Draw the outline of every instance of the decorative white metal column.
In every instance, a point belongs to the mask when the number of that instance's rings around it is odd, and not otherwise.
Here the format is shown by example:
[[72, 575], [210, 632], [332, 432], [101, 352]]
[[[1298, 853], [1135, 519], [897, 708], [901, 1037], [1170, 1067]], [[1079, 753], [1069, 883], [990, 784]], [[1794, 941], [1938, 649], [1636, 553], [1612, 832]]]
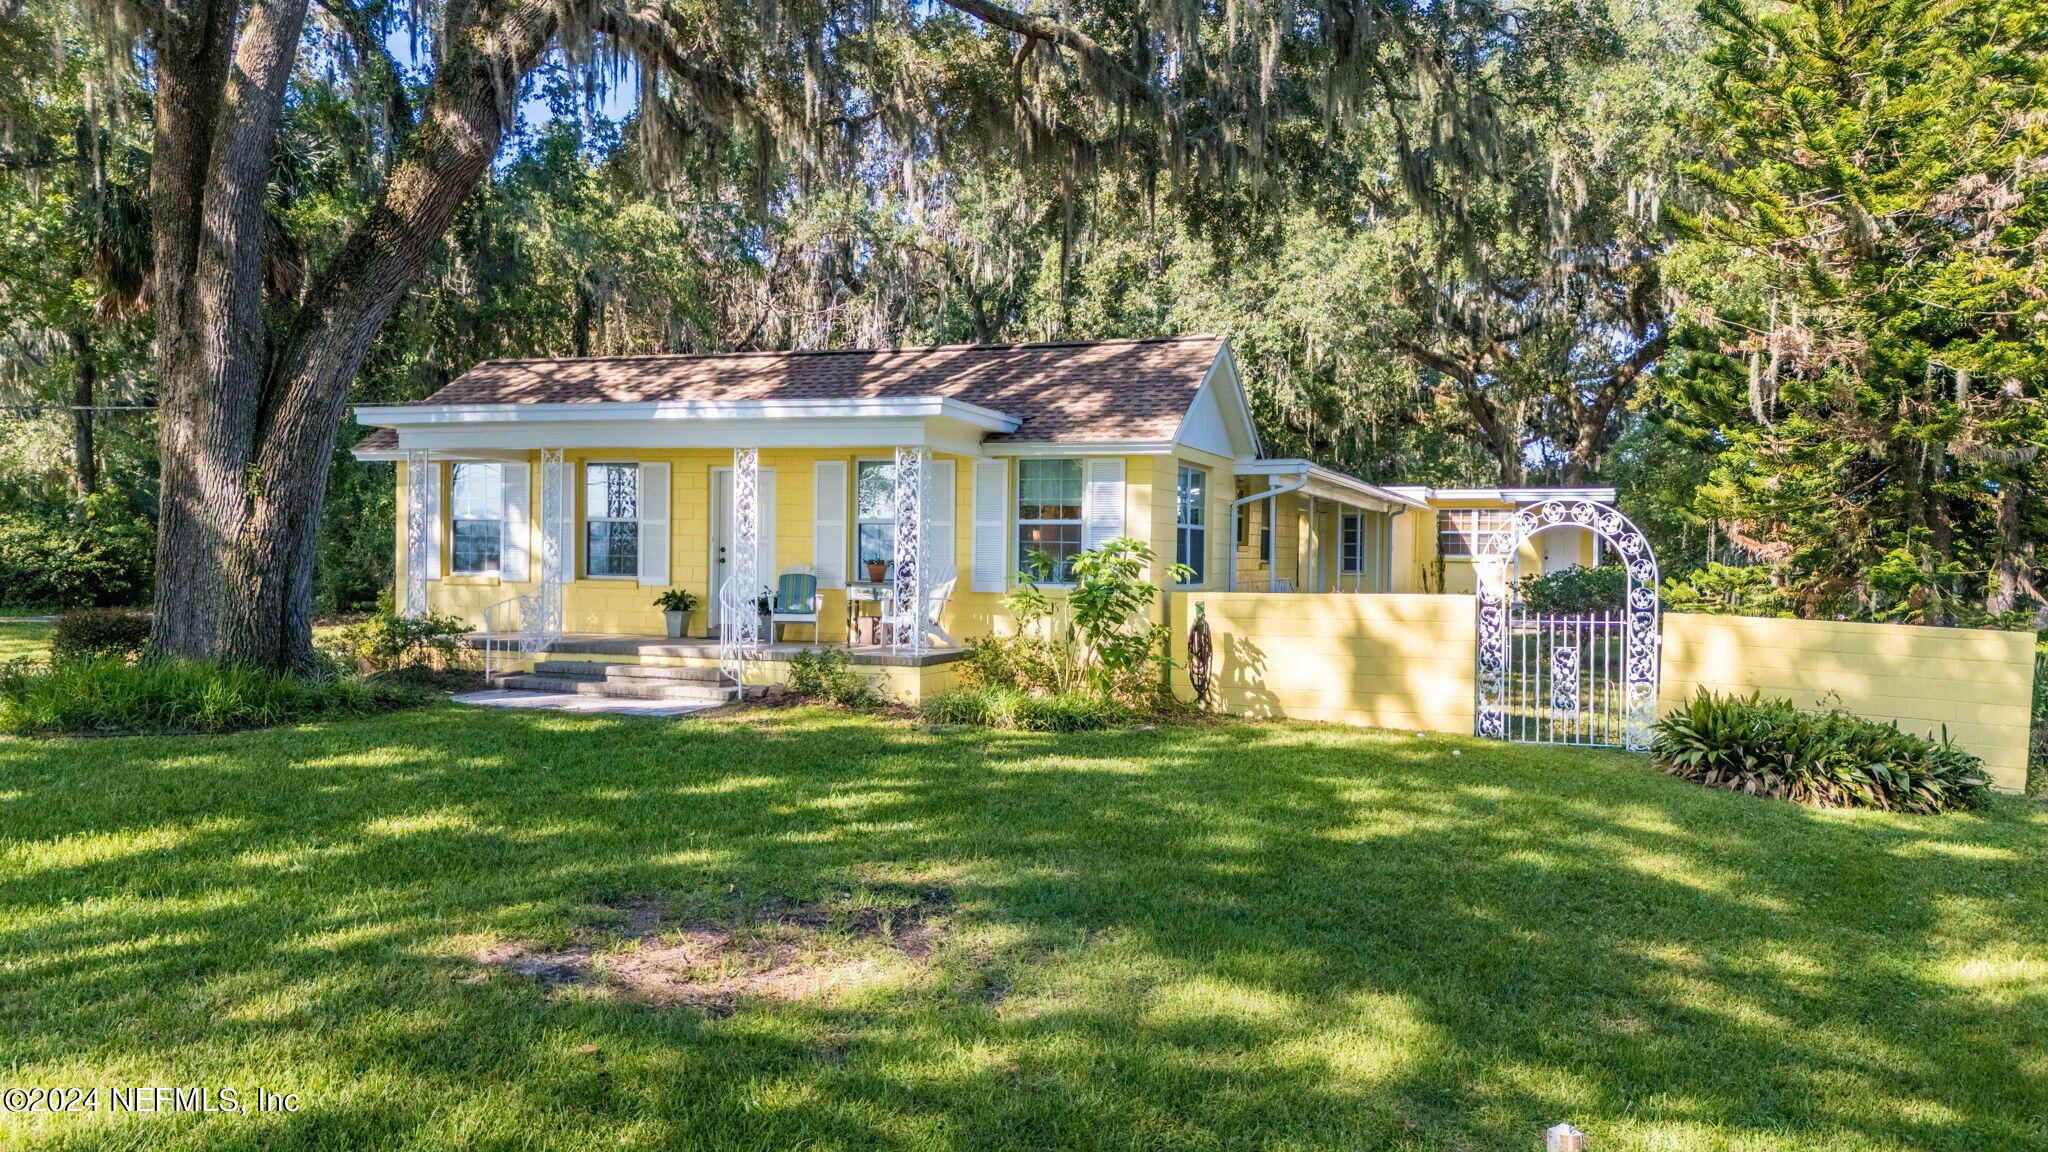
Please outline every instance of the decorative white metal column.
[[894, 583], [892, 601], [891, 642], [894, 651], [921, 656], [929, 647], [924, 625], [925, 518], [929, 495], [929, 452], [921, 447], [897, 447], [895, 453]]
[[573, 552], [572, 533], [574, 493], [562, 448], [544, 448], [541, 453], [541, 490], [540, 497], [541, 547], [538, 595], [531, 614], [522, 622], [523, 631], [541, 641], [550, 642], [560, 637], [564, 629], [564, 583]]
[[736, 696], [744, 696], [746, 661], [761, 642], [761, 622], [757, 607], [762, 579], [757, 572], [759, 509], [759, 454], [756, 448], [737, 448], [734, 452], [730, 481], [731, 499], [729, 522], [731, 527], [730, 576], [719, 591], [720, 619], [720, 666]]
[[434, 466], [426, 450], [406, 450], [405, 455], [407, 479], [406, 525], [406, 585], [401, 614], [415, 619], [427, 614], [427, 576], [430, 548], [434, 546], [435, 538], [431, 500], [431, 470]]

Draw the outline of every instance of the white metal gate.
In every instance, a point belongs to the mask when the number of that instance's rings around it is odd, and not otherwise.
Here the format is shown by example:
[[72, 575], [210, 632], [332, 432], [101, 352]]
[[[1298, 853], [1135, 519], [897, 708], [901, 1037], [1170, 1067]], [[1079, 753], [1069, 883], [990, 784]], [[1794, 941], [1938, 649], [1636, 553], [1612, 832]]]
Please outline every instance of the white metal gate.
[[[1578, 744], [1648, 750], [1656, 714], [1660, 653], [1657, 564], [1646, 537], [1614, 508], [1588, 501], [1554, 500], [1518, 510], [1505, 527], [1489, 536], [1475, 560], [1479, 575], [1476, 662], [1477, 702], [1475, 730], [1479, 735], [1519, 742]], [[1549, 529], [1576, 527], [1596, 532], [1614, 551], [1629, 575], [1624, 601], [1617, 611], [1572, 615], [1536, 614], [1517, 603], [1507, 575], [1524, 542]]]

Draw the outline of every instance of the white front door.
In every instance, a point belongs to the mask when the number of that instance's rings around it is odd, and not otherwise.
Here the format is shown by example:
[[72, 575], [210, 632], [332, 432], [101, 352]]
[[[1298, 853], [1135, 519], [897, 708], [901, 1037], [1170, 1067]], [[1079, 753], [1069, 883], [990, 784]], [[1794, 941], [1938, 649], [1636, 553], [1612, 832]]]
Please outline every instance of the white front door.
[[1546, 575], [1567, 569], [1581, 563], [1583, 532], [1573, 529], [1551, 529], [1536, 536], [1541, 552], [1543, 573]]
[[[711, 592], [708, 605], [711, 630], [716, 634], [720, 624], [720, 591], [731, 574], [732, 566], [728, 561], [732, 554], [731, 471], [728, 467], [713, 468], [711, 491]], [[774, 468], [762, 467], [759, 471], [757, 513], [756, 585], [760, 588], [774, 588], [778, 574], [775, 564], [775, 530], [776, 486]]]

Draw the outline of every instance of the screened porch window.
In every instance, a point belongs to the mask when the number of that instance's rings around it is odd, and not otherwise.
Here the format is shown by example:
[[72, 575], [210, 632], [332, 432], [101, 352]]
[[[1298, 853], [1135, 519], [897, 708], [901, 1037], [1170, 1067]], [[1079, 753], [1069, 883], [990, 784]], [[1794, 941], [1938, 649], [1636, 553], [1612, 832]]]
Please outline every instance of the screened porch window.
[[586, 464], [585, 516], [586, 520], [585, 561], [587, 575], [595, 577], [630, 577], [638, 574], [639, 547], [638, 466], [634, 464], [608, 463]]
[[1340, 575], [1355, 575], [1363, 573], [1363, 515], [1356, 513], [1347, 513], [1342, 516], [1340, 543]]
[[452, 466], [451, 533], [451, 569], [456, 574], [496, 574], [500, 569], [503, 528], [503, 490], [501, 465], [486, 463], [457, 463]]
[[1177, 493], [1176, 561], [1192, 570], [1192, 575], [1184, 584], [1199, 584], [1205, 579], [1206, 531], [1206, 469], [1192, 466], [1181, 466], [1178, 470]]
[[1055, 582], [1071, 581], [1071, 558], [1083, 549], [1083, 483], [1082, 462], [1078, 459], [1027, 459], [1018, 461], [1017, 561], [1021, 570], [1032, 571], [1030, 562], [1033, 552], [1044, 552], [1053, 558], [1054, 566], [1049, 578]]

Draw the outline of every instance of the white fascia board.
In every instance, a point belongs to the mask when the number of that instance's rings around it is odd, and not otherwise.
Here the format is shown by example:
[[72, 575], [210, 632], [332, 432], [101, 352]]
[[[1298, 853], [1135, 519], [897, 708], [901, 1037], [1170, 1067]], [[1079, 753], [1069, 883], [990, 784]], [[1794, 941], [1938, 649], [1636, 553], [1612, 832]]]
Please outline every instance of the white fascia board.
[[1376, 510], [1390, 510], [1397, 506], [1427, 507], [1424, 502], [1409, 494], [1368, 483], [1351, 476], [1302, 459], [1238, 461], [1236, 472], [1240, 475], [1301, 476], [1306, 480], [1304, 491], [1319, 499], [1358, 504]]
[[457, 453], [554, 447], [571, 449], [656, 448], [868, 448], [892, 446], [921, 446], [978, 455], [978, 444], [929, 428], [925, 419], [908, 419], [728, 420], [674, 422], [641, 420], [556, 422], [523, 421], [488, 424], [450, 424], [400, 427], [402, 449]]
[[399, 428], [455, 424], [547, 424], [631, 421], [669, 422], [692, 421], [875, 420], [945, 418], [997, 433], [1014, 432], [1022, 420], [985, 407], [945, 397], [919, 397], [713, 401], [587, 402], [357, 406], [354, 416], [360, 424]]
[[1176, 447], [1175, 441], [1103, 441], [1099, 442], [993, 442], [980, 445], [978, 454], [993, 457], [1071, 457], [1149, 455], [1172, 455]]
[[352, 449], [351, 454], [356, 460], [366, 462], [393, 462], [405, 459], [405, 453], [400, 450], [368, 450]]
[[1580, 500], [1611, 505], [1617, 496], [1613, 487], [1526, 487], [1522, 488], [1443, 488], [1425, 489], [1429, 500], [1486, 500], [1517, 504], [1533, 504], [1555, 499]]

